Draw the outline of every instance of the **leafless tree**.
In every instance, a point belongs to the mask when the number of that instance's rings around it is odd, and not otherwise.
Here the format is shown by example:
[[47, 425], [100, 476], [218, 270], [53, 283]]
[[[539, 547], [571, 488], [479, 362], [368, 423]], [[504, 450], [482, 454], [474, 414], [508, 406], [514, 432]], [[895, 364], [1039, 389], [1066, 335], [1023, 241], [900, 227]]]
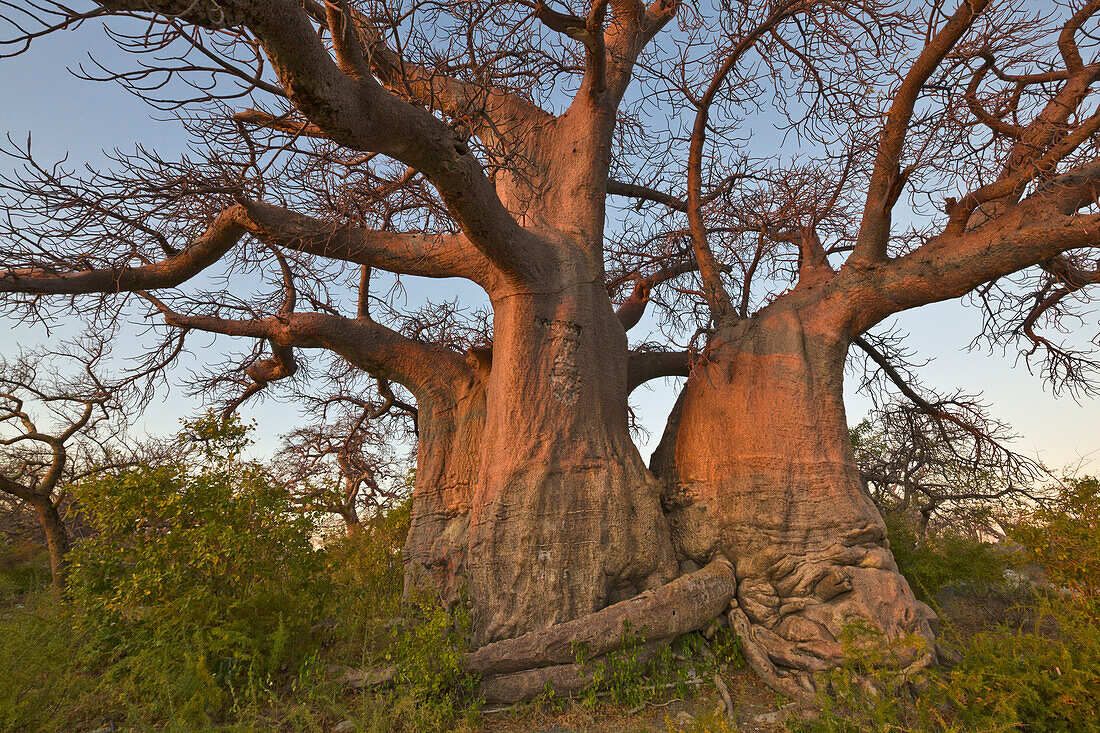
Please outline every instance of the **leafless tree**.
[[862, 478], [875, 504], [885, 513], [894, 513], [913, 523], [919, 541], [925, 541], [930, 530], [950, 530], [982, 539], [1004, 534], [997, 520], [1004, 517], [1006, 511], [1043, 502], [1043, 492], [1038, 482], [1047, 474], [1041, 466], [1006, 449], [998, 449], [985, 438], [993, 434], [1006, 441], [1012, 438], [1002, 425], [995, 425], [974, 402], [969, 405], [984, 425], [982, 438], [954, 422], [937, 422], [934, 416], [909, 403], [891, 403], [874, 412], [854, 429], [856, 461]]
[[71, 506], [69, 490], [77, 481], [131, 464], [135, 454], [127, 442], [121, 406], [125, 390], [104, 381], [101, 371], [107, 353], [102, 342], [89, 342], [80, 346], [59, 350], [26, 353], [14, 361], [0, 360], [0, 490], [32, 508], [39, 522], [49, 555], [53, 586], [58, 595], [65, 590], [66, 556], [72, 545], [61, 508]]
[[416, 408], [395, 397], [391, 385], [380, 379], [378, 386], [382, 402], [364, 402], [361, 395], [337, 395], [318, 400], [324, 409], [320, 410], [322, 419], [283, 435], [283, 446], [274, 459], [280, 479], [288, 488], [296, 504], [308, 511], [319, 511], [340, 516], [349, 537], [360, 529], [363, 510], [370, 516], [390, 508], [408, 497], [407, 480], [413, 467], [399, 456], [402, 446], [401, 426], [394, 425], [392, 419], [385, 420], [394, 408], [407, 418], [416, 414]]

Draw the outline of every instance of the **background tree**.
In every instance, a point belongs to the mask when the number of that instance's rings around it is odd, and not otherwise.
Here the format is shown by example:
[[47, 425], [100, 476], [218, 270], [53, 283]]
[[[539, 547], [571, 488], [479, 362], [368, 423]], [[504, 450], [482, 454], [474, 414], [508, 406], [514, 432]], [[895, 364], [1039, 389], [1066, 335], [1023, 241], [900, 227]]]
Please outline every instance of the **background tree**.
[[994, 450], [958, 424], [939, 423], [925, 413], [907, 404], [891, 404], [873, 413], [852, 430], [857, 466], [872, 499], [883, 513], [892, 513], [913, 524], [918, 541], [923, 541], [930, 530], [943, 529], [969, 535], [976, 539], [1005, 536], [996, 518], [1022, 504], [1034, 505], [1043, 498], [1035, 483], [1045, 472], [1040, 467], [1011, 453]]
[[64, 591], [66, 580], [66, 556], [72, 544], [63, 513], [71, 504], [71, 486], [84, 479], [131, 464], [134, 453], [125, 436], [126, 426], [120, 415], [125, 389], [105, 382], [99, 373], [108, 354], [102, 341], [53, 352], [27, 353], [13, 361], [0, 360], [0, 490], [32, 508], [40, 525], [49, 556], [53, 587], [58, 594]]
[[[413, 419], [417, 410], [396, 397], [388, 384], [383, 381], [377, 387], [385, 396], [379, 405], [364, 401], [361, 396], [335, 396], [320, 400], [322, 420], [297, 429], [283, 436], [283, 446], [275, 458], [278, 474], [291, 493], [295, 503], [307, 511], [322, 511], [339, 516], [349, 537], [359, 530], [364, 510], [370, 516], [392, 507], [407, 498], [407, 480], [413, 467], [396, 455], [403, 441], [396, 421], [403, 421], [403, 415]], [[396, 420], [389, 413], [394, 408], [400, 411]]]

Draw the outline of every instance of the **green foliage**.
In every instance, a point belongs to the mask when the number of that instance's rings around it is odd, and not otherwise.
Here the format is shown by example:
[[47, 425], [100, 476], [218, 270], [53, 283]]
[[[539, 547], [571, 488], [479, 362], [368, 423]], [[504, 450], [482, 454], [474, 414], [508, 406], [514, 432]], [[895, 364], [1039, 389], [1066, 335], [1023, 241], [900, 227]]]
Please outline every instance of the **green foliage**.
[[68, 708], [67, 713], [78, 720], [83, 717], [82, 707], [89, 691], [95, 687], [94, 681], [74, 670], [73, 658], [74, 650], [80, 647], [79, 637], [74, 633], [68, 611], [43, 589], [49, 578], [43, 581], [37, 594], [29, 598], [20, 596], [20, 602], [0, 612], [0, 695], [0, 731], [48, 731], [53, 712], [60, 704]]
[[733, 726], [724, 712], [710, 711], [693, 718], [686, 726], [680, 726], [669, 716], [665, 716], [665, 724], [667, 733], [735, 733], [738, 729]]
[[1075, 594], [1096, 601], [1100, 600], [1100, 478], [1094, 477], [1066, 478], [1055, 500], [1021, 519], [1010, 528], [1009, 536], [1024, 546], [1028, 559], [1042, 565], [1051, 584], [1067, 588]]
[[358, 617], [365, 623], [375, 619], [395, 617], [399, 615], [404, 581], [402, 551], [409, 528], [412, 502], [410, 498], [395, 506], [378, 512], [363, 521], [359, 528], [349, 536], [336, 538], [327, 545], [327, 555], [329, 572], [338, 590], [333, 600], [340, 608], [340, 617]]
[[1100, 731], [1096, 710], [1100, 709], [1100, 504], [1100, 482], [1095, 477], [1067, 478], [1052, 502], [1031, 513], [1009, 528], [1009, 536], [1022, 545], [1026, 559], [1039, 564], [1048, 583], [1021, 626], [1004, 625], [975, 635], [962, 649], [962, 661], [937, 683], [951, 701], [964, 728], [977, 729], [994, 725], [1039, 731]]
[[16, 598], [33, 591], [50, 581], [51, 577], [48, 554], [43, 548], [24, 541], [11, 541], [6, 537], [0, 547], [0, 598]]
[[964, 646], [962, 661], [944, 675], [935, 678], [935, 689], [950, 703], [956, 724], [963, 730], [1017, 729], [1021, 730], [1080, 732], [1100, 730], [1097, 712], [1100, 708], [1100, 620], [1081, 603], [1063, 599], [1047, 599], [1040, 603], [1032, 618], [1034, 630], [1026, 631], [1003, 626], [977, 634]]
[[94, 535], [76, 545], [71, 556], [70, 595], [78, 627], [88, 639], [89, 662], [105, 665], [105, 675], [121, 693], [118, 705], [128, 705], [127, 694], [135, 700], [154, 701], [152, 715], [199, 724], [223, 714], [226, 706], [242, 695], [255, 695], [274, 686], [298, 665], [325, 591], [321, 577], [322, 555], [311, 547], [314, 518], [294, 512], [287, 495], [259, 464], [241, 458], [247, 443], [247, 430], [236, 421], [224, 423], [210, 415], [184, 426], [179, 460], [161, 465], [142, 465], [115, 475], [101, 475], [77, 487], [76, 496]]
[[461, 720], [471, 721], [476, 719], [480, 701], [477, 696], [479, 677], [465, 670], [465, 656], [470, 629], [469, 615], [462, 606], [449, 613], [431, 596], [420, 596], [405, 608], [410, 614], [403, 625], [394, 629], [393, 642], [384, 656], [385, 661], [397, 667], [397, 686], [385, 696], [385, 705], [390, 711], [389, 723], [393, 730], [432, 731], [446, 730]]
[[960, 660], [950, 668], [930, 670], [913, 681], [890, 668], [852, 664], [824, 676], [827, 693], [819, 696], [823, 713], [818, 721], [799, 723], [800, 730], [853, 733], [874, 732], [991, 731], [1026, 731], [1060, 733], [1099, 731], [1100, 723], [1095, 714], [1100, 707], [1100, 624], [1095, 615], [1083, 613], [1081, 605], [1059, 601], [1041, 603], [1032, 618], [1035, 630], [1028, 631], [1002, 624], [957, 644]]
[[[916, 681], [923, 694], [914, 696], [911, 682], [886, 666], [865, 663], [858, 657], [824, 679], [828, 693], [824, 698], [824, 711], [820, 721], [799, 724], [807, 731], [998, 731], [1075, 732], [1100, 731], [1100, 617], [1097, 600], [1100, 536], [1100, 492], [1095, 478], [1068, 479], [1055, 501], [1024, 516], [1009, 528], [1009, 535], [1021, 545], [1026, 559], [1039, 564], [1049, 584], [1027, 597], [1029, 605], [1014, 610], [1011, 618], [965, 638], [949, 627], [944, 639], [957, 655], [954, 665], [929, 671]], [[955, 567], [968, 572], [964, 562], [944, 562], [941, 556], [894, 552], [914, 587], [923, 577], [925, 590], [960, 579]], [[958, 537], [952, 551], [963, 558], [985, 557]], [[983, 565], [981, 579], [989, 579], [988, 569]]]
[[[645, 630], [636, 631], [624, 622], [622, 645], [619, 649], [592, 660], [583, 645], [575, 645], [572, 653], [591, 682], [581, 696], [582, 704], [591, 709], [603, 704], [618, 705], [633, 708], [670, 693], [680, 696], [688, 696], [693, 686], [703, 683], [708, 684], [715, 674], [720, 674], [730, 668], [742, 668], [745, 664], [736, 635], [724, 627], [718, 627], [709, 642], [699, 633], [688, 634], [677, 639], [674, 644], [646, 645]], [[552, 693], [547, 689], [546, 699], [552, 701]]]
[[[350, 718], [359, 730], [422, 732], [468, 727], [477, 716], [476, 679], [463, 670], [469, 622], [463, 607], [448, 612], [430, 595], [403, 604], [401, 552], [409, 524], [409, 502], [373, 514], [354, 536], [337, 539], [321, 552], [310, 545], [317, 538], [312, 517], [300, 515], [260, 465], [242, 458], [248, 431], [210, 416], [184, 426], [176, 462], [138, 467], [115, 476], [102, 476], [77, 489], [94, 534], [74, 550], [71, 589], [66, 605], [48, 601], [48, 571], [27, 599], [11, 588], [0, 607], [0, 693], [0, 731], [88, 731], [105, 725], [124, 730], [318, 731]], [[395, 685], [348, 696], [332, 663], [362, 668], [396, 667]]]
[[903, 517], [887, 513], [884, 517], [887, 527], [891, 550], [900, 570], [919, 599], [928, 602], [947, 585], [987, 585], [1001, 581], [1005, 561], [998, 556], [993, 546], [947, 530], [931, 533], [922, 540]]
[[917, 637], [886, 640], [881, 631], [862, 621], [856, 621], [845, 626], [841, 635], [845, 658], [843, 666], [819, 674], [817, 681], [819, 691], [816, 701], [821, 711], [820, 719], [802, 724], [805, 730], [843, 733], [882, 732], [904, 730], [924, 730], [922, 717], [926, 711], [917, 707], [911, 678], [905, 671], [906, 662], [927, 652], [925, 639]]

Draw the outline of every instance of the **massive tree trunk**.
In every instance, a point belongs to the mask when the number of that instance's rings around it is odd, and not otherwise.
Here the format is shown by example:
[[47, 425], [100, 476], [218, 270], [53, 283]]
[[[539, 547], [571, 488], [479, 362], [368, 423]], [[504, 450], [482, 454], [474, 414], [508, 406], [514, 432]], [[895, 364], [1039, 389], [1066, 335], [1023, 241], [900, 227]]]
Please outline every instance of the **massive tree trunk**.
[[48, 498], [40, 497], [31, 502], [43, 530], [50, 560], [52, 584], [54, 590], [59, 596], [64, 592], [66, 585], [66, 557], [71, 547], [68, 532], [55, 505]]
[[449, 608], [460, 602], [467, 582], [466, 571], [471, 493], [480, 460], [480, 448], [485, 419], [485, 388], [482, 378], [474, 375], [453, 385], [451, 391], [421, 402], [418, 406], [418, 437], [417, 466], [410, 528], [404, 548], [406, 571], [406, 597], [415, 588], [431, 588]]
[[670, 580], [675, 574], [666, 520], [659, 503], [659, 484], [646, 468], [629, 436], [626, 408], [626, 336], [609, 302], [601, 277], [574, 277], [546, 290], [493, 293], [494, 341], [480, 475], [471, 504], [469, 574], [476, 643], [508, 638], [576, 618]]
[[721, 330], [687, 382], [669, 430], [654, 457], [654, 466], [665, 478], [672, 535], [678, 555], [703, 563], [720, 552], [734, 562], [738, 588], [730, 619], [742, 638], [748, 661], [765, 680], [787, 694], [806, 696], [814, 689], [810, 673], [838, 665], [843, 656], [842, 631], [860, 621], [884, 633], [886, 640], [916, 639], [920, 642], [893, 661], [905, 667], [934, 659], [932, 610], [916, 600], [891, 556], [882, 519], [860, 482], [848, 434], [843, 403], [843, 371], [848, 342], [811, 309], [781, 308], [778, 303], [754, 317]]

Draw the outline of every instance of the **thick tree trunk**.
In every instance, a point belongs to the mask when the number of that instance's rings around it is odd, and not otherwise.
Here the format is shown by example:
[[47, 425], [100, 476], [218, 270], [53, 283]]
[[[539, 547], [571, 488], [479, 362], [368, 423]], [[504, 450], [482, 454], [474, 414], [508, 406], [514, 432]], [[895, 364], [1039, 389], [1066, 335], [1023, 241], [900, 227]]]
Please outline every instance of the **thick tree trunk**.
[[415, 588], [431, 588], [449, 608], [459, 602], [467, 582], [466, 574], [471, 493], [480, 460], [480, 448], [485, 419], [485, 389], [480, 377], [471, 377], [467, 382], [452, 385], [452, 394], [422, 401], [418, 406], [418, 442], [417, 465], [410, 528], [404, 548], [406, 597]]
[[65, 557], [71, 548], [68, 532], [55, 505], [46, 497], [32, 502], [43, 531], [50, 560], [52, 585], [55, 592], [60, 595], [64, 592], [66, 584], [66, 561]]
[[915, 638], [922, 642], [895, 661], [903, 666], [934, 660], [931, 609], [916, 600], [890, 554], [882, 519], [860, 483], [848, 434], [843, 403], [843, 370], [848, 343], [831, 335], [825, 319], [815, 319], [794, 309], [778, 310], [774, 307], [722, 331], [687, 382], [671, 426], [654, 457], [654, 467], [665, 479], [672, 534], [678, 555], [703, 563], [719, 552], [733, 561], [739, 587], [730, 620], [741, 635], [749, 662], [766, 681], [787, 694], [805, 696], [812, 691], [812, 672], [837, 665], [843, 657], [842, 632], [854, 622], [864, 622], [884, 633], [886, 639]]
[[626, 337], [599, 278], [576, 278], [546, 292], [494, 293], [494, 340], [480, 475], [471, 504], [469, 574], [476, 643], [488, 643], [577, 618], [670, 580], [675, 571], [666, 522], [659, 503], [659, 485], [646, 468], [629, 436], [626, 409]]

